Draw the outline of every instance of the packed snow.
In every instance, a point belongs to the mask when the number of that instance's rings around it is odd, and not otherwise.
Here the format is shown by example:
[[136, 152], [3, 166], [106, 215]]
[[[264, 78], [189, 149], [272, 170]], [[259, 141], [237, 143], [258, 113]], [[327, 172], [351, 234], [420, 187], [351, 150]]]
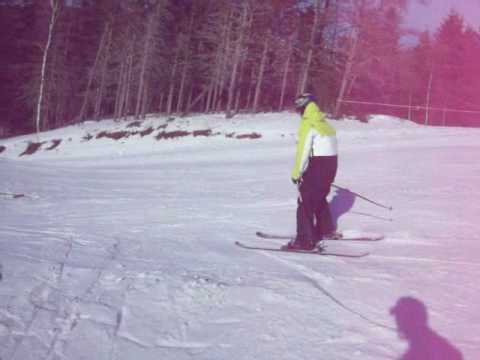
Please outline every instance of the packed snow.
[[[250, 359], [362, 359], [400, 359], [407, 351], [425, 353], [429, 346], [454, 348], [466, 359], [480, 358], [480, 293], [477, 287], [480, 270], [480, 185], [480, 129], [428, 127], [385, 116], [375, 116], [367, 124], [353, 119], [330, 120], [337, 131], [340, 153], [336, 184], [394, 209], [390, 211], [344, 191], [331, 191], [330, 200], [337, 227], [347, 235], [382, 234], [386, 237], [379, 242], [327, 242], [328, 251], [350, 254], [369, 253], [365, 258], [351, 258], [246, 250], [235, 245], [235, 240], [252, 245], [278, 247], [285, 241], [255, 238], [256, 230], [286, 235], [294, 234], [297, 190], [290, 180], [299, 117], [291, 112], [275, 114], [239, 115], [227, 121], [221, 114], [172, 119], [152, 116], [139, 123], [132, 120], [88, 122], [40, 134], [0, 140], [0, 345], [1, 360], [51, 360]], [[429, 333], [417, 331], [414, 339], [401, 336], [391, 310], [399, 299], [411, 296], [426, 308]], [[123, 131], [131, 133], [117, 140], [99, 135]], [[41, 144], [31, 155], [22, 155], [31, 143]], [[442, 337], [442, 342], [428, 341], [432, 333]]]

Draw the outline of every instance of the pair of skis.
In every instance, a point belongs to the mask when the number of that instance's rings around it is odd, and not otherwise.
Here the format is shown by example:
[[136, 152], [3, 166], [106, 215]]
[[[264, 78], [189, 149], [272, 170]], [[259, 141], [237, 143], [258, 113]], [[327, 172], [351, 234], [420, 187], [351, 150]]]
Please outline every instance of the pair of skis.
[[[369, 255], [368, 252], [356, 254], [352, 254], [333, 252], [327, 251], [324, 247], [316, 248], [312, 250], [288, 249], [283, 249], [279, 247], [248, 245], [238, 241], [234, 243], [241, 248], [252, 250], [257, 250], [279, 252], [285, 252], [326, 256], [330, 256], [352, 258], [361, 258]], [[322, 240], [322, 243], [335, 242], [375, 242], [383, 239], [383, 235], [365, 236], [343, 237], [340, 233], [340, 236], [330, 239], [326, 239]], [[278, 235], [262, 232], [256, 232], [256, 234], [259, 238], [266, 239], [293, 240], [293, 236]]]

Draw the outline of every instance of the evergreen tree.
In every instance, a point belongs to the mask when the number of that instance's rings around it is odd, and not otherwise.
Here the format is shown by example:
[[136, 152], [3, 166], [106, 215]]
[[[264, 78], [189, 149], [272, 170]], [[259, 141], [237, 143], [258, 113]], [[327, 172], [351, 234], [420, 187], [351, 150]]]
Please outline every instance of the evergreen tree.
[[434, 55], [434, 76], [435, 86], [433, 87], [435, 96], [433, 104], [440, 107], [457, 108], [462, 107], [461, 95], [463, 91], [462, 77], [461, 76], [465, 51], [467, 45], [464, 39], [464, 22], [462, 17], [457, 13], [452, 11], [441, 25], [435, 36]]

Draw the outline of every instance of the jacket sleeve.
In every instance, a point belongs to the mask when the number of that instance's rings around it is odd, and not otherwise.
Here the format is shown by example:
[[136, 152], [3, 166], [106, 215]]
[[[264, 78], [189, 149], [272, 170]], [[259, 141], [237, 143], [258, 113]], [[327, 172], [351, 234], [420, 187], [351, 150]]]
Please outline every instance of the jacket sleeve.
[[299, 131], [299, 137], [297, 145], [295, 163], [292, 173], [291, 177], [295, 180], [299, 180], [306, 169], [312, 148], [314, 133], [309, 124], [308, 119], [304, 118], [302, 121]]

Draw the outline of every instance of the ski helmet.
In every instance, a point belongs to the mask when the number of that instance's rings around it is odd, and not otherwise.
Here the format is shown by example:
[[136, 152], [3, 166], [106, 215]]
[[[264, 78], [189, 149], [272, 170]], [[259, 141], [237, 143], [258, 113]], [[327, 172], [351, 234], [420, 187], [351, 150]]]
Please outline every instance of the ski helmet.
[[310, 93], [303, 93], [296, 97], [296, 98], [294, 102], [296, 109], [303, 108], [310, 102], [315, 100], [314, 96]]

